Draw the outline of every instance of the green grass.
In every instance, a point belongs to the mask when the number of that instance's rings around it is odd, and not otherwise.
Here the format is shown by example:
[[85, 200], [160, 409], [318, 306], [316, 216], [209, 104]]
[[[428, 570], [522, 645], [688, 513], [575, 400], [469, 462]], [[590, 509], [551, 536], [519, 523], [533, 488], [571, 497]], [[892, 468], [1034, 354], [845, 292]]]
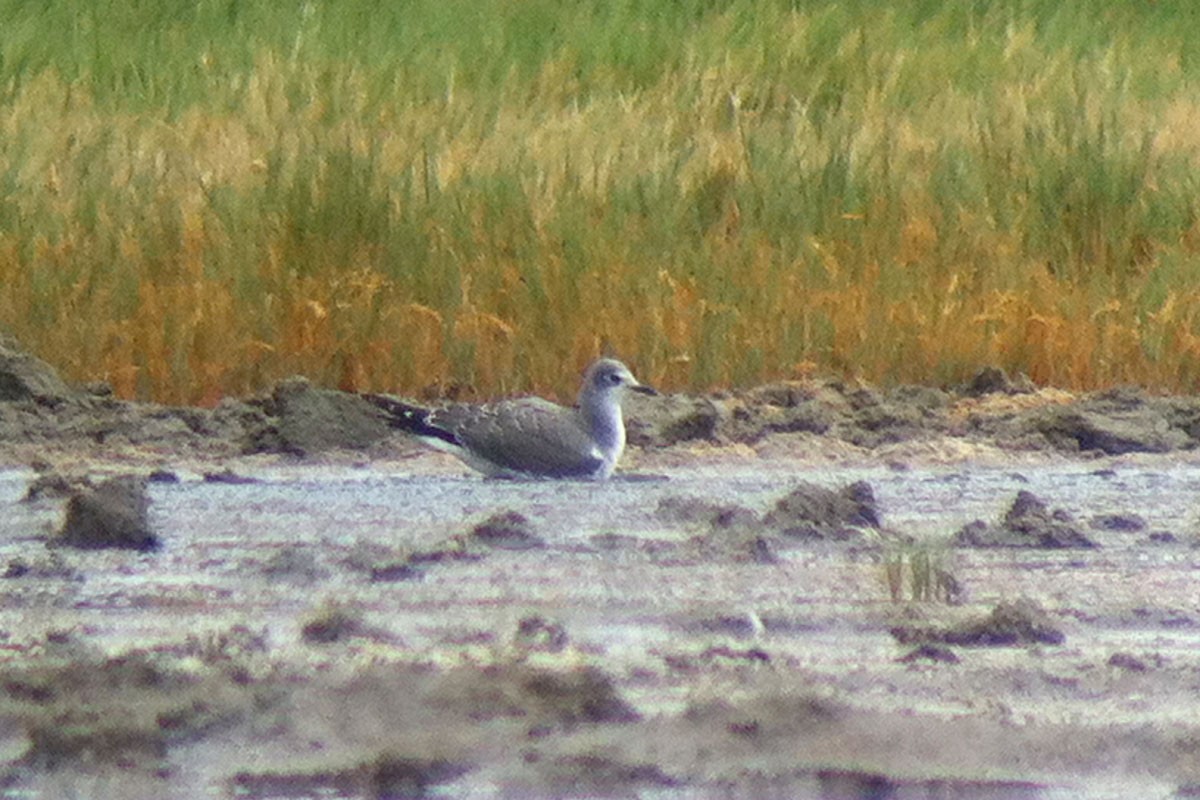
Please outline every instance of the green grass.
[[[932, 602], [957, 603], [962, 601], [964, 589], [947, 564], [946, 544], [927, 544], [892, 546], [885, 549], [883, 560], [883, 574], [892, 602]], [[908, 591], [907, 599], [905, 593], [906, 583]]]
[[458, 385], [476, 393], [574, 389], [561, 369], [610, 348], [666, 388], [702, 388], [829, 371], [881, 382], [962, 380], [985, 363], [1027, 372], [1039, 382], [1083, 389], [1130, 381], [1178, 391], [1196, 387], [1200, 334], [1200, 58], [1200, 8], [1191, 3], [911, 2], [487, 2], [58, 2], [0, 3], [0, 324], [75, 379], [108, 378], [122, 395], [198, 403], [253, 390], [295, 371], [331, 385], [406, 391]]

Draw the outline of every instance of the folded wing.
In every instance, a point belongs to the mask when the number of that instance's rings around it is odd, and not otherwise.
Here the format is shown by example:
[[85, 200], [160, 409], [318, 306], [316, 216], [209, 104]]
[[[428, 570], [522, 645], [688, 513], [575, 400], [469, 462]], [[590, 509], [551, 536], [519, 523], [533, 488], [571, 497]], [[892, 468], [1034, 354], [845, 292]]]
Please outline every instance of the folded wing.
[[585, 431], [576, 411], [537, 398], [526, 398], [480, 406], [454, 405], [431, 411], [426, 424], [454, 433], [464, 449], [476, 458], [494, 465], [493, 473], [509, 472], [560, 478], [594, 476], [604, 465], [604, 456]]

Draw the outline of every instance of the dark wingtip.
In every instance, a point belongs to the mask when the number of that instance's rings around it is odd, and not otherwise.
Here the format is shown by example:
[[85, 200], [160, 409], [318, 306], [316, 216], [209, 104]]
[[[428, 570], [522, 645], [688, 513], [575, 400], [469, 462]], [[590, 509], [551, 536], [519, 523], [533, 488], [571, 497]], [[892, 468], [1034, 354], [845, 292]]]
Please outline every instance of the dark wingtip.
[[384, 412], [385, 420], [390, 427], [415, 435], [439, 439], [454, 445], [462, 444], [453, 432], [438, 426], [430, 422], [430, 410], [420, 406], [412, 405], [385, 395], [362, 394], [362, 397]]

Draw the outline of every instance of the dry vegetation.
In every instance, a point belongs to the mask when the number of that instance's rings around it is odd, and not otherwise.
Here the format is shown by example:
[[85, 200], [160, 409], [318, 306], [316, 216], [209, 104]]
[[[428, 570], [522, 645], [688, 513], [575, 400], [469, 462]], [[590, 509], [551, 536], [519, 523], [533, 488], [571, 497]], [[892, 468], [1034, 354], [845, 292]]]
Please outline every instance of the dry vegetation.
[[0, 5], [0, 324], [73, 379], [108, 379], [122, 396], [207, 404], [298, 372], [329, 385], [360, 389], [570, 392], [576, 365], [609, 348], [665, 388], [707, 388], [824, 370], [884, 382], [956, 382], [987, 363], [1026, 372], [1038, 382], [1082, 389], [1122, 382], [1193, 391], [1200, 363], [1200, 61], [1193, 53], [1200, 20], [1189, 1], [1123, 4], [994, 3], [662, 2], [579, 3], [433, 0], [288, 4], [210, 2]]

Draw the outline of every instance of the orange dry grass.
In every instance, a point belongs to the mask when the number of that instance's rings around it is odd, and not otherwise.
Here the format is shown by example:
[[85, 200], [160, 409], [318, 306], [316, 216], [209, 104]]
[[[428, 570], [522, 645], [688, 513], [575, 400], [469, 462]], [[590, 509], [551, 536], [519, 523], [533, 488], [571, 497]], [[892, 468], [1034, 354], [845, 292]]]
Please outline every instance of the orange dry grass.
[[[1128, 381], [1182, 391], [1195, 389], [1200, 341], [1200, 295], [1190, 290], [1197, 268], [1200, 222], [1145, 235], [1105, 196], [1095, 219], [1045, 218], [1019, 203], [1003, 225], [987, 202], [971, 206], [930, 186], [938, 146], [1016, 148], [1028, 130], [1056, 130], [1034, 117], [1043, 102], [1032, 87], [1013, 93], [986, 132], [957, 105], [912, 110], [899, 123], [883, 98], [872, 96], [861, 126], [823, 135], [804, 113], [778, 119], [739, 106], [732, 66], [668, 78], [635, 97], [598, 96], [585, 105], [546, 101], [531, 114], [520, 91], [495, 110], [486, 96], [366, 112], [361, 75], [350, 70], [324, 95], [303, 68], [264, 54], [249, 77], [243, 106], [229, 113], [192, 110], [169, 122], [95, 110], [82, 89], [45, 74], [18, 89], [1, 133], [24, 148], [22, 162], [11, 165], [24, 227], [0, 239], [0, 321], [73, 380], [108, 379], [120, 396], [199, 404], [257, 391], [294, 372], [343, 389], [459, 392], [476, 396], [534, 390], [570, 398], [581, 366], [600, 351], [619, 354], [661, 387], [705, 389], [825, 370], [878, 382], [955, 382], [989, 363], [1025, 372], [1040, 383], [1084, 390]], [[1178, 126], [1196, 117], [1196, 105], [1173, 102], [1165, 131], [1146, 151], [1200, 160], [1200, 146]], [[790, 198], [808, 187], [785, 174], [803, 169], [832, 187], [804, 207], [820, 224], [790, 213]], [[1115, 154], [1099, 153], [1096, 184], [1122, 184], [1103, 170], [1129, 153], [1112, 144]], [[570, 64], [546, 64], [534, 96], [547, 95]], [[314, 100], [306, 105], [288, 94], [297, 79]], [[1153, 118], [1131, 116], [1123, 127], [1155, 127]], [[1069, 142], [1052, 141], [1046, 149], [1065, 159]], [[1118, 237], [1105, 213], [1130, 230]]]
[[[962, 380], [984, 363], [1026, 371], [1037, 383], [1084, 389], [1126, 382], [1187, 389], [1194, 383], [1200, 348], [1200, 297], [1174, 291], [1153, 314], [1140, 316], [1133, 304], [1112, 298], [1100, 303], [1088, 290], [1043, 274], [1022, 289], [972, 290], [957, 272], [938, 277], [917, 290], [896, 293], [884, 268], [870, 262], [850, 272], [829, 259], [827, 287], [813, 290], [800, 276], [799, 267], [775, 266], [778, 278], [765, 279], [778, 255], [759, 242], [739, 272], [747, 276], [735, 302], [709, 299], [696, 277], [658, 264], [646, 291], [628, 292], [621, 287], [649, 269], [622, 261], [604, 264], [582, 274], [577, 291], [587, 304], [528, 309], [506, 297], [504, 286], [483, 297], [470, 293], [471, 273], [464, 274], [462, 297], [452, 314], [408, 299], [396, 282], [367, 267], [334, 276], [276, 276], [263, 296], [238, 298], [228, 281], [188, 266], [195, 243], [180, 255], [181, 274], [172, 280], [137, 283], [134, 307], [122, 315], [114, 287], [66, 284], [53, 299], [59, 324], [40, 331], [39, 352], [75, 379], [106, 378], [121, 396], [210, 405], [225, 394], [245, 394], [298, 371], [345, 389], [415, 390], [451, 386], [458, 378], [448, 364], [447, 341], [470, 359], [469, 391], [480, 395], [534, 388], [569, 396], [575, 379], [562, 380], [562, 361], [578, 366], [603, 349], [636, 359], [646, 376], [668, 387], [687, 386], [707, 346], [726, 355], [705, 373], [704, 387], [796, 374], [816, 364], [827, 370], [878, 381]], [[0, 250], [8, 320], [37, 293], [8, 242]], [[38, 247], [33, 257], [43, 264], [66, 264], [80, 244]], [[131, 271], [140, 270], [138, 248], [130, 245], [123, 254]], [[554, 284], [554, 259], [548, 257], [545, 281]], [[511, 377], [524, 369], [529, 384], [513, 385]], [[269, 258], [259, 271], [267, 277], [275, 268]], [[556, 340], [542, 346], [543, 326]], [[484, 261], [478, 272], [503, 271]]]

